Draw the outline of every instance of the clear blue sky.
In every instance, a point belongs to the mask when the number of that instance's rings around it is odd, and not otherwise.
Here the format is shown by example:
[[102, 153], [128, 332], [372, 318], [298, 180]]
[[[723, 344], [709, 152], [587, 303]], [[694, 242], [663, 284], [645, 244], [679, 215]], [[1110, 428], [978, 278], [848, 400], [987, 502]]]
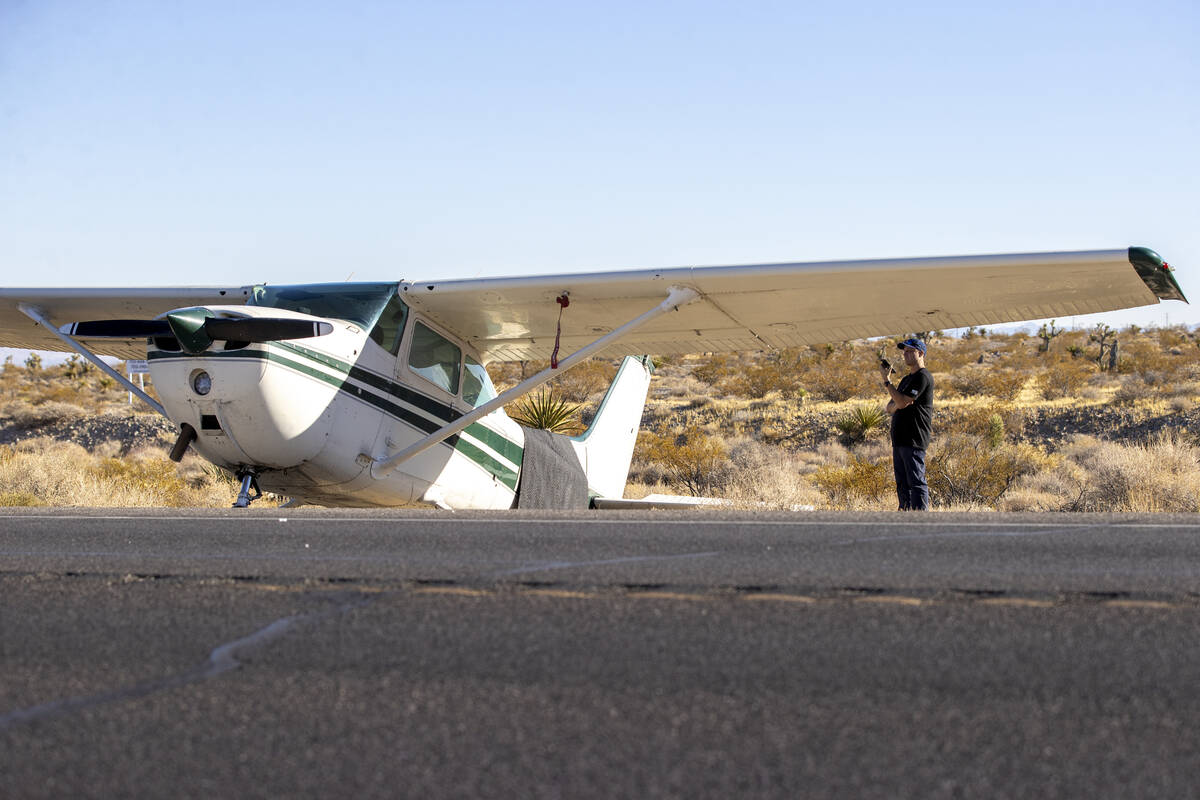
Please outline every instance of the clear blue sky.
[[603, 3], [165, 2], [0, 0], [0, 285], [138, 285], [424, 279], [699, 264], [1149, 246], [1178, 267], [1181, 285], [1197, 305], [1170, 304], [1110, 318], [1116, 323], [1200, 323], [1200, 8], [1196, 0], [1034, 3]]

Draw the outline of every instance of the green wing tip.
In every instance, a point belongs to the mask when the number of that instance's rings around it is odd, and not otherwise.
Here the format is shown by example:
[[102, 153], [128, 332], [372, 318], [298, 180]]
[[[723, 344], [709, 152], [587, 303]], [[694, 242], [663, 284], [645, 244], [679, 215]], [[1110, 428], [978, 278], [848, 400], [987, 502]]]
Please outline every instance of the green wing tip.
[[1146, 247], [1135, 246], [1128, 249], [1129, 261], [1147, 286], [1159, 299], [1174, 299], [1188, 302], [1173, 274], [1173, 268], [1155, 251]]

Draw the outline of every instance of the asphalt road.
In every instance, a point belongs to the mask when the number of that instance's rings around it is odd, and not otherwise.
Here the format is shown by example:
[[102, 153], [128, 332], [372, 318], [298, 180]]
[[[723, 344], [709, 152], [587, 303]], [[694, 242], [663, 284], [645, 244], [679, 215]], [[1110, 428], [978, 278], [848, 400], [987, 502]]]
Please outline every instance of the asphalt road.
[[254, 509], [246, 512], [0, 511], [0, 797], [220, 796], [539, 797], [1191, 797], [1200, 793], [1200, 699], [1200, 518], [1182, 516], [592, 514], [389, 512]]

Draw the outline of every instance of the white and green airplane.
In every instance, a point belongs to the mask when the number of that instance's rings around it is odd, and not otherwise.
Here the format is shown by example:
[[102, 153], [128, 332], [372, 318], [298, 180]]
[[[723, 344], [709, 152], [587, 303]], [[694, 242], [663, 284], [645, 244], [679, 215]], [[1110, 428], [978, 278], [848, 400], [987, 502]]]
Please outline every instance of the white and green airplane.
[[[188, 447], [243, 481], [236, 506], [247, 506], [262, 488], [301, 502], [335, 506], [391, 506], [420, 502], [451, 509], [620, 505], [652, 370], [649, 358], [637, 355], [762, 350], [916, 331], [996, 324], [1106, 311], [1185, 299], [1169, 265], [1151, 249], [1136, 247], [1118, 250], [682, 268], [466, 280], [225, 287], [103, 288], [0, 288], [0, 347], [78, 351], [162, 414], [181, 430], [171, 456], [178, 461]], [[590, 428], [577, 438], [532, 433], [509, 418], [501, 408], [591, 356], [627, 355]], [[552, 366], [498, 396], [485, 368], [489, 363], [551, 358]], [[145, 359], [161, 404], [99, 358]]]

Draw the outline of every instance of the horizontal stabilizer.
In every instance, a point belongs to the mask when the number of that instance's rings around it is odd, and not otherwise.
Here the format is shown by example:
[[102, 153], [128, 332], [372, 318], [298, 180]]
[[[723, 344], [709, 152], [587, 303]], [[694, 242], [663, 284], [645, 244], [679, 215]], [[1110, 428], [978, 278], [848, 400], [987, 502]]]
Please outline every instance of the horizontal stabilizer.
[[681, 509], [701, 507], [720, 507], [730, 505], [729, 501], [723, 499], [657, 494], [650, 494], [643, 498], [633, 499], [594, 497], [592, 501], [593, 507], [600, 510], [638, 510], [661, 509]]

